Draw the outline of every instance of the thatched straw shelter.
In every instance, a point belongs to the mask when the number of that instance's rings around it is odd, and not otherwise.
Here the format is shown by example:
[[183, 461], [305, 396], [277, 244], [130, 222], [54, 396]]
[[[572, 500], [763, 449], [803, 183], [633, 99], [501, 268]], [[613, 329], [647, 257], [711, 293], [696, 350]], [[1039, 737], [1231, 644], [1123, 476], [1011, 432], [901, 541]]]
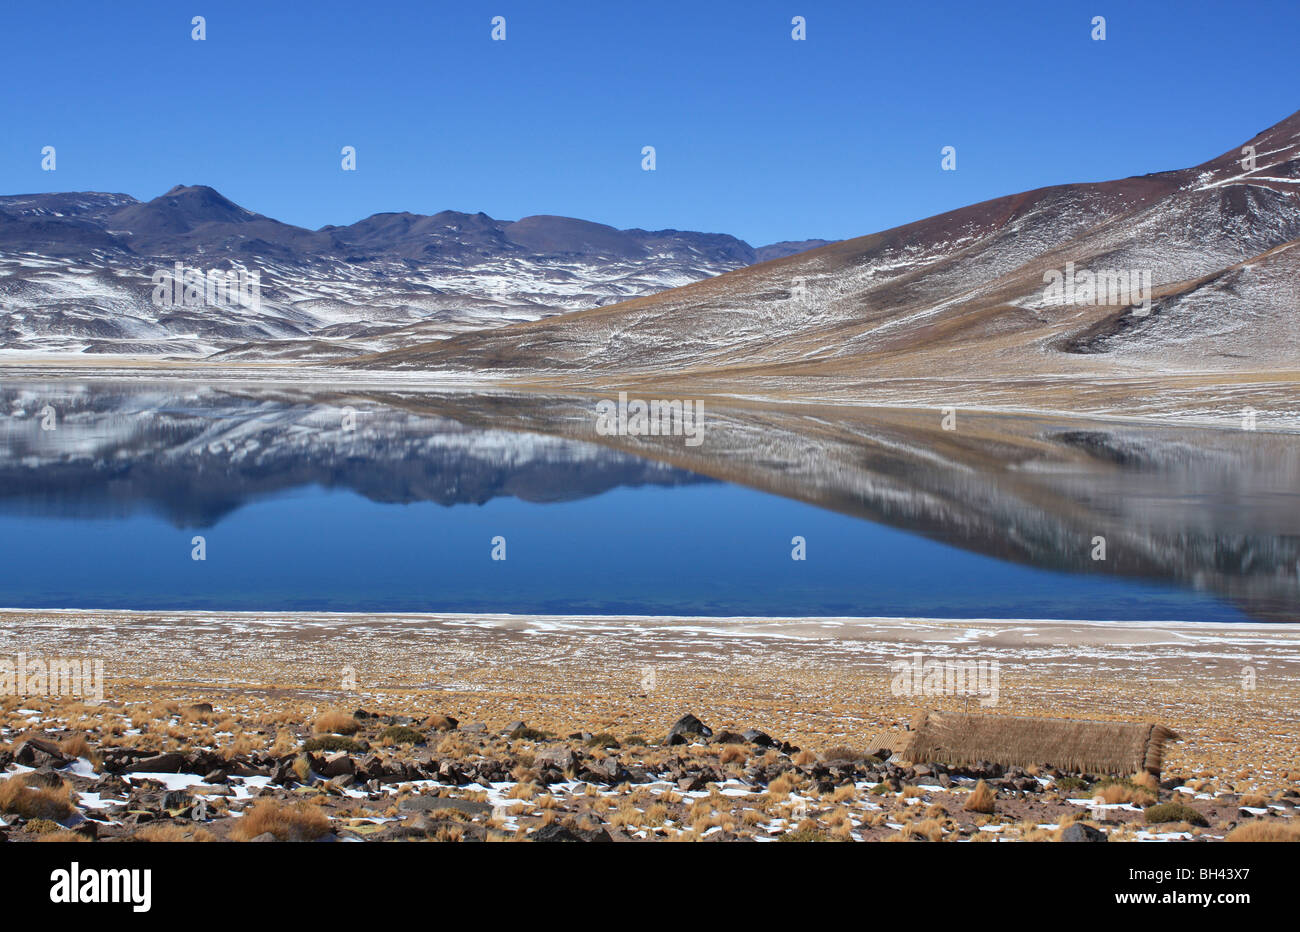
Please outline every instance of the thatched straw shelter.
[[967, 714], [933, 711], [919, 715], [899, 756], [916, 763], [935, 762], [958, 766], [981, 761], [1019, 767], [1042, 765], [1078, 772], [1124, 775], [1145, 771], [1158, 775], [1162, 768], [1165, 743], [1181, 738], [1169, 728], [1153, 723], [1133, 723]]

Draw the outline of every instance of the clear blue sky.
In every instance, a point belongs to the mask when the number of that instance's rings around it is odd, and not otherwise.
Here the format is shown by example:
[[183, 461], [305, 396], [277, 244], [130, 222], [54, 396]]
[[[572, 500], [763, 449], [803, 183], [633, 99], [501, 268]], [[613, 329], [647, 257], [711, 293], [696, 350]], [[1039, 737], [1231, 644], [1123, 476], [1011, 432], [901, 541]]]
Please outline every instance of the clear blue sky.
[[[347, 223], [378, 211], [480, 210], [508, 220], [539, 212], [576, 216], [624, 227], [695, 229], [736, 234], [752, 242], [864, 234], [998, 195], [1060, 182], [1104, 179], [1192, 165], [1232, 148], [1300, 107], [1294, 71], [1300, 46], [1300, 4], [1295, 0], [1226, 3], [1039, 0], [1012, 3], [936, 2], [542, 2], [535, 0], [388, 2], [9, 2], [0, 6], [6, 86], [0, 97], [0, 193], [64, 190], [119, 191], [149, 199], [175, 184], [209, 184], [248, 208], [305, 227]], [[358, 148], [358, 172], [339, 170], [343, 145]], [[940, 148], [957, 147], [958, 171], [940, 172]], [[207, 41], [191, 41], [190, 17], [207, 16]], [[57, 172], [40, 171], [40, 150], [57, 146]], [[1090, 19], [1107, 16], [1107, 41], [1090, 40]], [[657, 172], [640, 170], [643, 145], [657, 147]], [[806, 16], [808, 40], [792, 42], [790, 19]], [[507, 41], [490, 40], [490, 19], [506, 16]]]

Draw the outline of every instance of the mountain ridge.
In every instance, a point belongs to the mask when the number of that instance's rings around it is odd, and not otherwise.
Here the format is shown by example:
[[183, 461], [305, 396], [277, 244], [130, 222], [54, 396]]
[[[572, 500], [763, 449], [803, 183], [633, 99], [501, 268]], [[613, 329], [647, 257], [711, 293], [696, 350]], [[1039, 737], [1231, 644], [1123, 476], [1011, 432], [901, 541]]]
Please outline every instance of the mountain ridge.
[[[800, 392], [810, 376], [848, 386], [839, 397], [850, 401], [863, 382], [942, 376], [984, 381], [999, 378], [1158, 376], [1171, 372], [1213, 373], [1222, 378], [1246, 370], [1295, 371], [1300, 330], [1300, 113], [1295, 113], [1239, 146], [1192, 167], [1098, 182], [1055, 185], [994, 198], [899, 226], [727, 273], [666, 292], [418, 347], [401, 348], [349, 362], [354, 367], [491, 372], [496, 377], [542, 378], [550, 385], [659, 380], [695, 391], [741, 391], [777, 395]], [[1149, 274], [1149, 301], [1099, 300], [1052, 305], [1044, 285], [1051, 275], [1073, 269]]]
[[[0, 196], [0, 350], [13, 354], [155, 355], [200, 358], [327, 361], [584, 308], [670, 288], [758, 261], [759, 254], [800, 248], [796, 242], [756, 248], [730, 235], [673, 230], [624, 230], [575, 218], [539, 215], [509, 221], [449, 210], [426, 216], [407, 212], [374, 214], [349, 225], [308, 230], [250, 211], [206, 185], [177, 185], [149, 201], [99, 191]], [[153, 276], [170, 273], [175, 262], [202, 270], [225, 267], [259, 272], [258, 306], [158, 306]]]

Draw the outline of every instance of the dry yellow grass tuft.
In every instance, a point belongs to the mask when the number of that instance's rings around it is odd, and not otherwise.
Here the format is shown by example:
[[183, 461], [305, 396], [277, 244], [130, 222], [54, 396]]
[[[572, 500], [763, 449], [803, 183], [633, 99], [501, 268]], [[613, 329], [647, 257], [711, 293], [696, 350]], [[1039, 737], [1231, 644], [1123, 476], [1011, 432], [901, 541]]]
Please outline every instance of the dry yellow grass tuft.
[[18, 815], [25, 819], [47, 819], [57, 821], [67, 818], [73, 811], [71, 800], [71, 787], [66, 785], [57, 789], [29, 784], [25, 775], [16, 775], [0, 782], [0, 811]]
[[1131, 782], [1138, 786], [1146, 789], [1150, 791], [1154, 794], [1158, 793], [1159, 787], [1159, 782], [1154, 774], [1146, 771], [1142, 771], [1137, 773], [1131, 778]]
[[175, 823], [159, 823], [144, 826], [132, 836], [132, 840], [143, 842], [162, 843], [189, 842], [210, 842], [215, 841], [215, 837], [208, 830], [195, 826], [186, 826]]
[[776, 800], [784, 799], [795, 786], [795, 779], [788, 774], [783, 774], [770, 782], [767, 789], [767, 794], [771, 799]]
[[937, 819], [928, 819], [923, 821], [907, 823], [902, 832], [903, 837], [921, 836], [932, 842], [937, 842], [942, 840], [944, 832], [944, 825], [942, 821]]
[[355, 733], [359, 730], [360, 724], [351, 713], [341, 710], [329, 710], [317, 716], [313, 725], [316, 734], [331, 734], [350, 735]]
[[512, 787], [506, 797], [513, 799], [530, 800], [537, 796], [538, 792], [538, 786], [531, 782], [521, 782]]
[[748, 760], [748, 751], [744, 746], [733, 744], [728, 744], [723, 746], [719, 754], [719, 761], [722, 764], [737, 763], [743, 763]]
[[86, 738], [84, 734], [75, 734], [59, 742], [59, 748], [64, 754], [74, 757], [88, 759], [98, 767], [99, 758]]
[[47, 833], [40, 835], [36, 840], [37, 842], [74, 843], [91, 841], [86, 836], [67, 830], [59, 830], [61, 831]]
[[1226, 836], [1225, 841], [1232, 842], [1300, 842], [1300, 826], [1263, 820], [1249, 822], [1239, 826]]
[[964, 808], [968, 811], [987, 814], [994, 812], [996, 795], [987, 785], [985, 781], [981, 779], [967, 799]]
[[1132, 787], [1121, 784], [1110, 784], [1097, 791], [1092, 795], [1102, 797], [1107, 805], [1130, 804], [1141, 806], [1149, 805], [1155, 801], [1155, 796], [1147, 789], [1140, 787]]
[[270, 798], [257, 800], [236, 824], [229, 837], [236, 841], [249, 841], [269, 831], [279, 841], [311, 841], [330, 832], [330, 820], [318, 806], [307, 802], [286, 804]]

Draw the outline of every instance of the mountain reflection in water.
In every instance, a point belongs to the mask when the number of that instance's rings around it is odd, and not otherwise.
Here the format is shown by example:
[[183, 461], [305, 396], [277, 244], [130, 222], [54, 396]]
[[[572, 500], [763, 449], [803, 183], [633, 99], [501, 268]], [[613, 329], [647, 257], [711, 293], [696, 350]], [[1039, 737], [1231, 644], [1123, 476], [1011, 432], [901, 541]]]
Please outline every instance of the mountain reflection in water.
[[[704, 443], [690, 448], [678, 437], [606, 437], [595, 434], [595, 399], [515, 393], [347, 391], [86, 380], [79, 382], [4, 382], [0, 392], [0, 514], [25, 520], [126, 518], [142, 512], [159, 514], [176, 529], [216, 529], [243, 507], [306, 489], [347, 490], [375, 504], [479, 505], [504, 499], [544, 504], [539, 514], [558, 519], [562, 506], [621, 489], [686, 488], [724, 481], [712, 495], [721, 502], [736, 485], [856, 518], [944, 545], [921, 558], [952, 561], [950, 547], [1015, 565], [1136, 586], [1129, 597], [1106, 596], [1127, 617], [1143, 617], [1146, 585], [1187, 593], [1188, 621], [1213, 600], [1260, 620], [1296, 620], [1300, 593], [1300, 435], [961, 411], [956, 430], [942, 430], [940, 412], [928, 410], [707, 402]], [[934, 593], [895, 591], [855, 579], [832, 597], [784, 601], [772, 590], [773, 613], [789, 608], [925, 610]], [[735, 527], [716, 527], [724, 546], [770, 530], [782, 574], [789, 569], [790, 511], [747, 501]], [[751, 603], [682, 592], [679, 599], [644, 604], [644, 610], [764, 613]], [[1082, 590], [1034, 604], [1065, 617], [1105, 617]], [[512, 611], [572, 610], [574, 603], [539, 593], [536, 604], [510, 604]], [[639, 594], [582, 602], [593, 610], [637, 610]], [[1008, 601], [996, 587], [1017, 584], [993, 574], [988, 579], [989, 616]], [[633, 537], [670, 499], [655, 498], [649, 515], [616, 533]], [[726, 590], [730, 563], [721, 555], [708, 570]], [[980, 599], [965, 594], [965, 617], [980, 617]], [[56, 430], [40, 427], [46, 405], [55, 410]], [[0, 595], [5, 605], [22, 602], [20, 587]], [[808, 566], [828, 556], [811, 540]], [[449, 599], [447, 605], [489, 606], [498, 603]], [[361, 610], [363, 600], [329, 602]], [[267, 609], [302, 602], [287, 596]]]

